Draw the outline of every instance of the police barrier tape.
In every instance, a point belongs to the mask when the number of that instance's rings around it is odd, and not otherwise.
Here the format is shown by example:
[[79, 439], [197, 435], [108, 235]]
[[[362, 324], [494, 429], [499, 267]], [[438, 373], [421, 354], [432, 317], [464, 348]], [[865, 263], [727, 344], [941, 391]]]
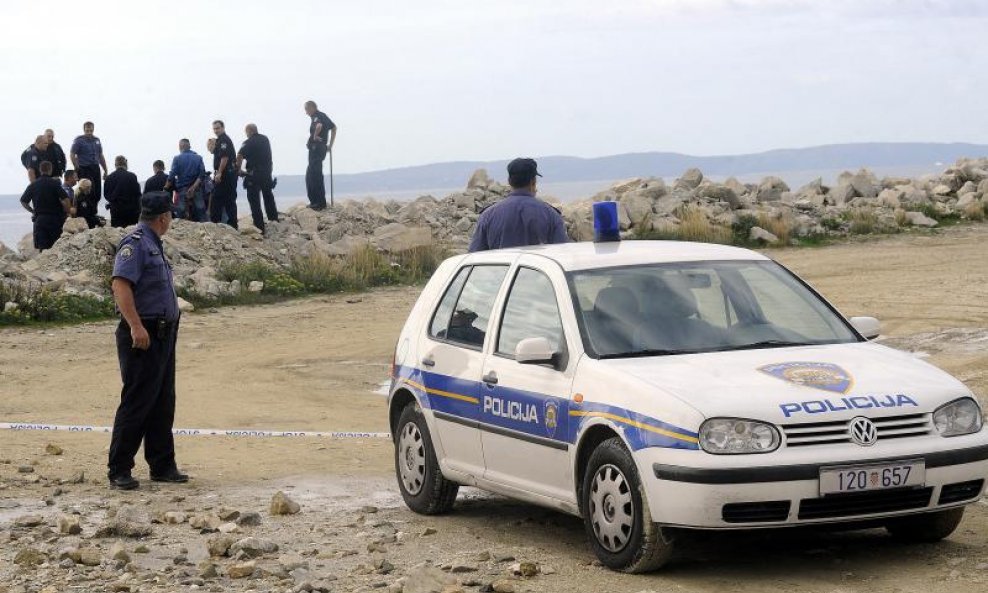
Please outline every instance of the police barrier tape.
[[[390, 439], [392, 434], [385, 432], [333, 431], [274, 431], [247, 429], [238, 430], [216, 429], [179, 428], [171, 430], [175, 436], [228, 436], [257, 438], [280, 437], [311, 437], [335, 440], [356, 439]], [[0, 422], [0, 430], [31, 431], [52, 431], [98, 433], [111, 433], [113, 428], [109, 427], [78, 425], [63, 425], [32, 423], [16, 423]]]

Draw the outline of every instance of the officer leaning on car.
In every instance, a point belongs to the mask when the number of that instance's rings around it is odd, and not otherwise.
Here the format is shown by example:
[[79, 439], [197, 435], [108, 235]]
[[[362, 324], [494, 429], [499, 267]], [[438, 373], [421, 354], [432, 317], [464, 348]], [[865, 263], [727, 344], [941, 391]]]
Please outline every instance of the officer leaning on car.
[[513, 190], [507, 197], [482, 212], [469, 248], [469, 252], [533, 245], [568, 242], [565, 225], [560, 213], [548, 204], [536, 198], [538, 170], [536, 160], [529, 158], [515, 158], [507, 166], [509, 184]]
[[172, 220], [171, 204], [166, 193], [152, 193], [142, 196], [140, 222], [136, 229], [120, 241], [114, 263], [112, 290], [121, 320], [116, 331], [117, 350], [123, 385], [120, 404], [116, 413], [109, 452], [108, 475], [111, 487], [126, 490], [138, 488], [140, 483], [131, 476], [135, 456], [142, 442], [152, 481], [180, 483], [188, 481], [188, 476], [179, 472], [176, 463], [172, 431], [175, 408], [175, 350], [180, 315], [173, 280], [172, 269], [165, 256], [162, 237], [169, 230]]

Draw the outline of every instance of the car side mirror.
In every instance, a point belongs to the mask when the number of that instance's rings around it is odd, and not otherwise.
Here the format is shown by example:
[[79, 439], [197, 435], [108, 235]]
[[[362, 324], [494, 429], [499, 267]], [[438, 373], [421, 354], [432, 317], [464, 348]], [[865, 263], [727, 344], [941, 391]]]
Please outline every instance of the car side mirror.
[[872, 340], [880, 336], [881, 327], [879, 320], [873, 317], [853, 317], [849, 319], [851, 324], [862, 336], [868, 340]]
[[541, 337], [522, 339], [516, 346], [515, 355], [516, 362], [523, 364], [551, 364], [555, 366], [557, 357], [548, 339]]

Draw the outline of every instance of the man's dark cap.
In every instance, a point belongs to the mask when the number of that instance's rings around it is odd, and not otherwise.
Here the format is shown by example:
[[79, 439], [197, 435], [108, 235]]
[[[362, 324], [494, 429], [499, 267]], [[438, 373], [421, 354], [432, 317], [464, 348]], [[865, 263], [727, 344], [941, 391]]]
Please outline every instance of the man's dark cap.
[[149, 192], [141, 196], [141, 214], [145, 216], [155, 216], [171, 211], [171, 201], [168, 196], [167, 192]]
[[509, 184], [516, 187], [521, 187], [529, 184], [537, 176], [541, 176], [537, 169], [537, 164], [535, 160], [530, 158], [516, 158], [507, 165], [507, 170], [509, 178]]

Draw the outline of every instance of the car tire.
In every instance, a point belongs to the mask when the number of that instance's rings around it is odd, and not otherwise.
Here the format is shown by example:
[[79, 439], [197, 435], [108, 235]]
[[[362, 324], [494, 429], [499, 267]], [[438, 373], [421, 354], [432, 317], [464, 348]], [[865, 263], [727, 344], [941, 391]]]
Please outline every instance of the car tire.
[[932, 543], [940, 541], [953, 533], [961, 521], [964, 513], [964, 507], [900, 518], [893, 520], [886, 524], [886, 529], [895, 538], [914, 543]]
[[440, 469], [427, 423], [418, 404], [409, 404], [402, 410], [394, 437], [395, 451], [395, 471], [402, 497], [407, 506], [416, 513], [427, 515], [447, 514], [452, 508], [460, 485], [444, 478]]
[[619, 438], [615, 437], [602, 442], [591, 454], [582, 484], [580, 506], [591, 548], [602, 564], [612, 569], [630, 573], [640, 573], [656, 570], [668, 561], [673, 551], [673, 539], [669, 530], [662, 528], [653, 522], [639, 474], [631, 454]]

